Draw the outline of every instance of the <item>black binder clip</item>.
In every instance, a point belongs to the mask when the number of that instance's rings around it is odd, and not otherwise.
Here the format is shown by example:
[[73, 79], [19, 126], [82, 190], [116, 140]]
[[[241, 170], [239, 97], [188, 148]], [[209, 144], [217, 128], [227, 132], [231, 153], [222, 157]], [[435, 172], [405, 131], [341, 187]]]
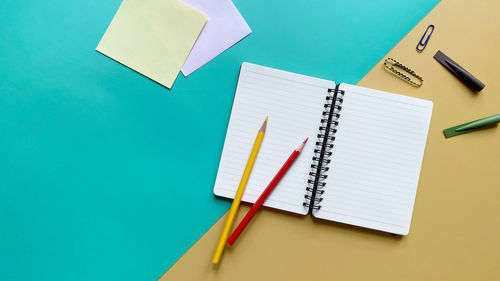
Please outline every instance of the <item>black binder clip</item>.
[[[433, 26], [432, 24], [428, 26], [426, 30], [416, 47], [416, 49], [418, 52], [422, 52], [425, 48], [434, 30], [434, 24]], [[429, 33], [427, 36], [428, 31]], [[425, 43], [424, 41], [425, 39]], [[430, 29], [430, 32], [429, 31]]]
[[486, 85], [483, 83], [463, 68], [440, 51], [438, 51], [434, 56], [434, 58], [448, 70], [452, 73], [459, 79], [468, 87], [474, 91], [481, 91]]

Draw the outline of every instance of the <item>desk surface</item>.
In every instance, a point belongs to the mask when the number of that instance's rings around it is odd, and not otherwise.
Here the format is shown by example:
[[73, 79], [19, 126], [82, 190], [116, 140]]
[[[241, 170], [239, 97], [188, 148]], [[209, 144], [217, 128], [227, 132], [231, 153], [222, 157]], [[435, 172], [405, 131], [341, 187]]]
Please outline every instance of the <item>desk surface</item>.
[[[186, 280], [342, 280], [497, 280], [500, 275], [500, 127], [476, 132], [449, 139], [444, 138], [442, 129], [500, 112], [500, 82], [498, 70], [500, 63], [500, 26], [497, 21], [500, 2], [493, 0], [486, 1], [444, 0], [421, 21], [386, 57], [392, 57], [409, 66], [425, 78], [422, 88], [414, 88], [388, 73], [382, 66], [383, 59], [360, 81], [359, 85], [431, 100], [435, 103], [410, 232], [408, 236], [399, 238], [340, 224], [314, 220], [310, 217], [299, 217], [266, 209], [258, 214], [234, 247], [227, 250], [220, 265], [216, 268], [210, 264], [210, 257], [221, 229], [224, 218], [219, 221], [162, 277], [161, 281]], [[441, 50], [485, 83], [487, 88], [477, 94], [472, 93], [433, 58], [437, 50]], [[421, 53], [415, 52], [415, 46], [429, 24], [434, 24], [436, 28], [425, 51]], [[239, 218], [249, 208], [244, 207]]]
[[[246, 61], [320, 77], [355, 83], [416, 24], [439, 0], [425, 0], [416, 7], [413, 0], [368, 1], [362, 0], [343, 1], [339, 0], [300, 1], [238, 0], [233, 1], [254, 32], [186, 78], [179, 76], [171, 91], [95, 51], [97, 45], [119, 6], [122, 0], [49, 0], [0, 0], [0, 250], [0, 280], [156, 280], [229, 209], [230, 201], [214, 199], [212, 190], [228, 122], [240, 64]], [[395, 13], [391, 18], [379, 16], [388, 11]]]

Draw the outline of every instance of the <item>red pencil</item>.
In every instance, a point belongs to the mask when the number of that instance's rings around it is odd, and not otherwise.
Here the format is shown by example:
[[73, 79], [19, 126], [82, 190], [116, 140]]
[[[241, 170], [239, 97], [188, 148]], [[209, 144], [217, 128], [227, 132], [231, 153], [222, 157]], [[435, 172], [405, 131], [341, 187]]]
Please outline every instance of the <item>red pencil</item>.
[[227, 241], [228, 245], [232, 245], [250, 221], [255, 214], [260, 208], [263, 204], [266, 199], [271, 193], [281, 179], [294, 162], [299, 155], [308, 139], [308, 138], [297, 147], [286, 161], [257, 200], [234, 231], [230, 236]]

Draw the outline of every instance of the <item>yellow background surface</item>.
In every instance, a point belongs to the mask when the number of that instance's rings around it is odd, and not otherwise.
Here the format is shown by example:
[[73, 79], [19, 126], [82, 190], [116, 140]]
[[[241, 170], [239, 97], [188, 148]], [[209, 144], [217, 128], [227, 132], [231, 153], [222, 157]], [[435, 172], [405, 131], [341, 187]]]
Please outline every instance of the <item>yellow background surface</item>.
[[[432, 100], [434, 107], [409, 236], [398, 237], [341, 224], [317, 220], [309, 216], [303, 217], [268, 209], [260, 211], [232, 248], [227, 248], [220, 264], [214, 267], [210, 260], [225, 219], [221, 218], [160, 280], [398, 280], [500, 280], [500, 127], [493, 128], [445, 139], [442, 129], [491, 115], [500, 113], [500, 23], [500, 1], [444, 0], [433, 10], [360, 81], [361, 86]], [[442, 51], [487, 85], [478, 95], [472, 92], [433, 58], [437, 50]], [[425, 79], [422, 88], [414, 88], [385, 70], [382, 63], [386, 57], [392, 57], [413, 69]], [[436, 28], [425, 51], [417, 54], [415, 46], [429, 24], [434, 24]], [[244, 205], [239, 213], [238, 222], [249, 207]]]

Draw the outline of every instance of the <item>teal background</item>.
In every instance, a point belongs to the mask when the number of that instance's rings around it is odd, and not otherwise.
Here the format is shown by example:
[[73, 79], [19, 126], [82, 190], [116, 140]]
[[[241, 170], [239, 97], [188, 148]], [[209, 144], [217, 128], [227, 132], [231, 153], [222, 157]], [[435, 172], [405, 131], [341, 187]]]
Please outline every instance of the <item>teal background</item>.
[[236, 0], [235, 3], [253, 31], [251, 35], [188, 77], [179, 76], [171, 91], [96, 52], [95, 48], [119, 6], [120, 1], [74, 0], [22, 1], [0, 0], [0, 280], [156, 280], [229, 208], [229, 202], [214, 197], [212, 191], [234, 94], [240, 64], [245, 61], [341, 82], [356, 83], [436, 4], [437, 0], [417, 1], [402, 0], [379, 1], [302, 1]]

